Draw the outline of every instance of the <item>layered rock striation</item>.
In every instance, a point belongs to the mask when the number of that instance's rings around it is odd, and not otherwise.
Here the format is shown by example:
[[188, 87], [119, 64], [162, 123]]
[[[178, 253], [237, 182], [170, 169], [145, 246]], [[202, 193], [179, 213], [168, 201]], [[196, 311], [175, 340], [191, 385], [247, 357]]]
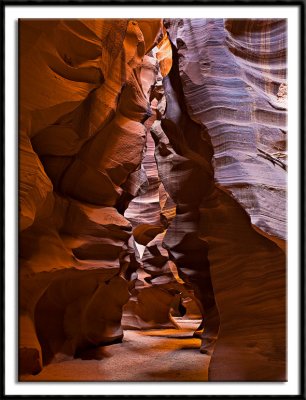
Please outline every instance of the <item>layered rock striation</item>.
[[[177, 216], [168, 230], [164, 242], [182, 274], [203, 285], [198, 296], [203, 306], [204, 326], [202, 350], [212, 352], [209, 370], [209, 380], [219, 381], [286, 380], [286, 257], [285, 253], [286, 223], [286, 22], [282, 20], [230, 20], [186, 19], [165, 21], [173, 52], [173, 66], [164, 83], [167, 100], [167, 111], [160, 124], [164, 132], [156, 133], [160, 171], [164, 185], [177, 204]], [[193, 239], [188, 244], [188, 235]]]

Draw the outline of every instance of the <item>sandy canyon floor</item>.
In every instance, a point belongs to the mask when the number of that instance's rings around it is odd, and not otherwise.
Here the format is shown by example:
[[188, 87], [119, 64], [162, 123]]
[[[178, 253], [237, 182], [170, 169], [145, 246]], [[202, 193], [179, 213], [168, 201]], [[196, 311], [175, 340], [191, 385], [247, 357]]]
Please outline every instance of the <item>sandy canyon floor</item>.
[[37, 376], [23, 375], [20, 380], [25, 381], [135, 381], [207, 381], [207, 375], [209, 356], [199, 353], [200, 340], [191, 336], [201, 321], [175, 318], [181, 329], [164, 329], [140, 331], [132, 330], [125, 331], [123, 342], [109, 346], [100, 347], [94, 354], [88, 354], [87, 359], [78, 358], [73, 360], [50, 364], [43, 369]]

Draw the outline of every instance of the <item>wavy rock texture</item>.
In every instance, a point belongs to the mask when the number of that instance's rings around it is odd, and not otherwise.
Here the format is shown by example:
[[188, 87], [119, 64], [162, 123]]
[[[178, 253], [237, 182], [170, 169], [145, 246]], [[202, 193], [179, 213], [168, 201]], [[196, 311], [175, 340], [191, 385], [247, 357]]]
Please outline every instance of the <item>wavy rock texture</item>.
[[182, 24], [177, 23], [172, 29], [179, 55], [180, 68], [187, 108], [192, 119], [203, 126], [209, 133], [214, 151], [213, 161], [216, 184], [227, 191], [232, 197], [240, 203], [250, 216], [252, 224], [266, 235], [286, 240], [286, 175], [285, 171], [286, 147], [286, 104], [285, 100], [286, 74], [286, 22], [282, 20], [228, 20], [224, 21], [220, 20], [187, 20]]
[[126, 206], [126, 199], [135, 195], [127, 183], [141, 163], [146, 131], [143, 122], [151, 113], [145, 76], [147, 67], [143, 62], [144, 53], [153, 47], [162, 34], [161, 20], [136, 21], [128, 20], [20, 20], [20, 117], [21, 125], [20, 160], [20, 209], [20, 373], [38, 373], [43, 364], [72, 357], [93, 346], [120, 340], [123, 334], [121, 325], [122, 307], [128, 300], [131, 271], [137, 264], [134, 252], [130, 244], [132, 226], [120, 213]]
[[[286, 20], [217, 20], [195, 19], [191, 20], [169, 20], [165, 22], [172, 45], [174, 67], [165, 81], [165, 91], [167, 98], [167, 111], [161, 125], [167, 136], [157, 130], [158, 151], [160, 175], [167, 190], [177, 204], [177, 215], [167, 232], [165, 243], [182, 274], [192, 276], [195, 281], [205, 282], [201, 275], [204, 270], [211, 276], [213, 298], [201, 298], [204, 316], [203, 350], [213, 351], [209, 371], [209, 380], [226, 381], [285, 380], [286, 340], [285, 328], [286, 258], [284, 251], [286, 235], [286, 168], [284, 159], [286, 154], [286, 112], [285, 107], [286, 77]], [[192, 270], [188, 261], [192, 245], [197, 258]], [[191, 243], [184, 247], [189, 234], [192, 238]], [[212, 347], [211, 338], [218, 339]], [[183, 224], [189, 225], [189, 233]]]

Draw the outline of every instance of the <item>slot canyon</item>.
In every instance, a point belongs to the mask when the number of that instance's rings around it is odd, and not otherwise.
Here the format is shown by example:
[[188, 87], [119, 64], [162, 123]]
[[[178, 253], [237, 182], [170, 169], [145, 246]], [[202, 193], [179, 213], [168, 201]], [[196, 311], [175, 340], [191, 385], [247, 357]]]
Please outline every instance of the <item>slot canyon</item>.
[[287, 163], [287, 27], [284, 19], [20, 19], [19, 24], [19, 326], [18, 374], [22, 381], [286, 381], [286, 317]]

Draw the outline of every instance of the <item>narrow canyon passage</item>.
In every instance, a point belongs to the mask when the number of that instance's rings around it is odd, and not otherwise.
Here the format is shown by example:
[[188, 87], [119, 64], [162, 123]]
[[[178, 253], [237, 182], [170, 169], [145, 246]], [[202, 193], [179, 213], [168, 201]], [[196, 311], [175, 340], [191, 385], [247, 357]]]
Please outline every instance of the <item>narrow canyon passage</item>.
[[286, 20], [200, 19], [114, 19], [20, 20], [20, 126], [19, 139], [20, 173], [19, 207], [20, 212], [19, 255], [19, 379], [29, 381], [50, 380], [61, 381], [286, 381], [286, 256], [287, 126], [286, 39]]

